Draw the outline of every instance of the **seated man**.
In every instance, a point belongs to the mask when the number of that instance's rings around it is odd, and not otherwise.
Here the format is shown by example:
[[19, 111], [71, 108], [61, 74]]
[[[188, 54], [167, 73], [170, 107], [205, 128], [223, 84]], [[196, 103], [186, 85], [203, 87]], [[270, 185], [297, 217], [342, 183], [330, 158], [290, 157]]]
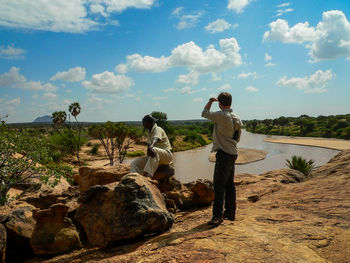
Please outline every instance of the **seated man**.
[[148, 130], [148, 137], [147, 135], [148, 143], [147, 156], [138, 158], [131, 162], [131, 172], [136, 172], [145, 176], [152, 177], [159, 165], [167, 165], [171, 163], [173, 159], [173, 156], [171, 152], [171, 146], [167, 136], [165, 132], [162, 128], [157, 126], [153, 117], [147, 114], [142, 121], [144, 128]]

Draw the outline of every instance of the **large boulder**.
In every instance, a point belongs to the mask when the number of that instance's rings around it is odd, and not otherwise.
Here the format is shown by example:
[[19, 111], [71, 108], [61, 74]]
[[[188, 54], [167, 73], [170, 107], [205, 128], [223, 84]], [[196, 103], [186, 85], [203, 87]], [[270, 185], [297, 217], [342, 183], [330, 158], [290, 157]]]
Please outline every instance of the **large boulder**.
[[0, 262], [5, 262], [6, 247], [7, 237], [6, 231], [5, 227], [1, 224], [0, 225]]
[[7, 253], [6, 257], [9, 262], [21, 262], [27, 259], [34, 257], [33, 251], [30, 245], [30, 239], [32, 235], [35, 223], [33, 218], [32, 213], [35, 208], [31, 205], [27, 203], [15, 201], [4, 207], [0, 209], [8, 212], [7, 216], [4, 216], [2, 212], [0, 212], [1, 223], [5, 226], [7, 234]]
[[211, 204], [214, 199], [214, 191], [213, 182], [209, 180], [203, 179], [197, 179], [199, 180], [193, 182], [186, 185], [193, 193], [193, 200], [195, 204], [199, 206], [204, 205], [204, 206], [209, 205]]
[[148, 178], [136, 173], [132, 173], [123, 177], [119, 183], [114, 183], [102, 186], [102, 185], [93, 186], [79, 198], [80, 206], [75, 216], [75, 218], [84, 229], [89, 243], [96, 246], [105, 246], [117, 241], [135, 238], [147, 234], [158, 233], [169, 229], [172, 225], [174, 221], [173, 215], [167, 211], [163, 196], [155, 185]]
[[122, 177], [130, 172], [130, 165], [124, 164], [119, 164], [114, 166], [105, 168], [99, 167], [93, 167], [87, 166], [79, 168], [79, 173], [73, 177], [75, 181], [79, 186], [81, 193], [83, 193], [90, 189], [91, 186], [98, 185], [104, 185], [119, 181]]
[[61, 203], [52, 205], [49, 209], [33, 211], [33, 217], [36, 222], [31, 239], [31, 245], [35, 254], [38, 255], [54, 255], [66, 253], [81, 247], [79, 235], [72, 221], [67, 216], [69, 207]]
[[162, 193], [164, 192], [171, 191], [180, 190], [183, 188], [181, 182], [174, 178], [175, 170], [173, 165], [172, 164], [170, 165], [160, 165], [155, 172], [152, 178], [152, 179], [157, 181], [158, 182], [157, 186]]

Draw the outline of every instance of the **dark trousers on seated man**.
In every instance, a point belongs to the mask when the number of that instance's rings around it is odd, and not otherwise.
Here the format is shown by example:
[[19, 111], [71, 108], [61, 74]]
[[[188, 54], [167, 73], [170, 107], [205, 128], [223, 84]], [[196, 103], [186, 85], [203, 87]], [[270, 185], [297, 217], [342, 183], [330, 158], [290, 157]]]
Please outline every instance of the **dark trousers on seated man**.
[[[213, 218], [221, 218], [225, 217], [229, 219], [234, 220], [235, 218], [236, 204], [236, 191], [234, 183], [235, 162], [237, 158], [237, 155], [231, 155], [219, 149], [216, 154], [216, 161], [214, 173], [214, 186], [215, 198], [213, 206]], [[225, 212], [223, 215], [223, 209], [225, 203]]]

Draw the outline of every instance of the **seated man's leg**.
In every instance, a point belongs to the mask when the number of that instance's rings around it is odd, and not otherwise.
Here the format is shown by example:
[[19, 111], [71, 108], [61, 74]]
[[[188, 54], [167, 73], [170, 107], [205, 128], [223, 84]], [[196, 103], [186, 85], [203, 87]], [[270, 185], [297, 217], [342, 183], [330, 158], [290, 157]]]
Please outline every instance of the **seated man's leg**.
[[139, 157], [141, 158], [137, 158], [132, 161], [131, 166], [130, 172], [133, 173], [135, 172], [140, 174], [143, 175], [144, 173], [144, 169], [149, 157]]
[[155, 153], [155, 157], [148, 157], [147, 163], [146, 164], [144, 170], [146, 172], [152, 177], [160, 164], [166, 165], [171, 163], [172, 161], [172, 154], [169, 152], [165, 150], [160, 148], [154, 147], [153, 149]]

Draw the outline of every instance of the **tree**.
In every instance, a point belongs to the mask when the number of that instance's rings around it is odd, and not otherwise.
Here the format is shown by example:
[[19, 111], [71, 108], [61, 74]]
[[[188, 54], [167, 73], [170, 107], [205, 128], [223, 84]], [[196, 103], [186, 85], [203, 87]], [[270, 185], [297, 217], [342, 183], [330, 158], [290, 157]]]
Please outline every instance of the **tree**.
[[[5, 122], [1, 119], [0, 128], [0, 206], [6, 204], [8, 197], [7, 193], [14, 186], [27, 181], [33, 178], [40, 178], [44, 183], [48, 183], [52, 185], [56, 184], [63, 175], [69, 178], [72, 172], [71, 168], [67, 166], [52, 164], [52, 158], [50, 157], [49, 150], [45, 142], [45, 139], [37, 136], [31, 136], [27, 131], [17, 132], [9, 129]], [[50, 177], [55, 180], [49, 181]]]
[[306, 176], [310, 174], [310, 173], [314, 168], [314, 162], [312, 159], [308, 161], [300, 156], [292, 156], [292, 159], [290, 160], [287, 159], [286, 161], [286, 165], [291, 169], [297, 170], [301, 172]]
[[[81, 166], [80, 156], [81, 140], [82, 124], [78, 121], [77, 117], [81, 111], [81, 105], [77, 102], [73, 102], [68, 108], [69, 113], [67, 122], [67, 113], [64, 111], [57, 111], [52, 114], [53, 127], [68, 143], [71, 152], [76, 156], [79, 166]], [[71, 117], [72, 115], [75, 121], [73, 124], [71, 121]], [[61, 129], [64, 127], [66, 129]]]
[[108, 157], [110, 162], [110, 166], [113, 166], [116, 153], [117, 153], [117, 157], [120, 163], [124, 161], [127, 151], [130, 147], [130, 145], [142, 135], [138, 129], [129, 127], [124, 124], [126, 123], [114, 123], [109, 121], [104, 124], [90, 126], [88, 130], [89, 135], [94, 138], [99, 140], [103, 146]]
[[157, 125], [164, 129], [165, 132], [168, 133], [172, 133], [173, 130], [171, 126], [167, 120], [167, 114], [163, 112], [153, 111], [151, 114], [152, 117], [154, 118]]

